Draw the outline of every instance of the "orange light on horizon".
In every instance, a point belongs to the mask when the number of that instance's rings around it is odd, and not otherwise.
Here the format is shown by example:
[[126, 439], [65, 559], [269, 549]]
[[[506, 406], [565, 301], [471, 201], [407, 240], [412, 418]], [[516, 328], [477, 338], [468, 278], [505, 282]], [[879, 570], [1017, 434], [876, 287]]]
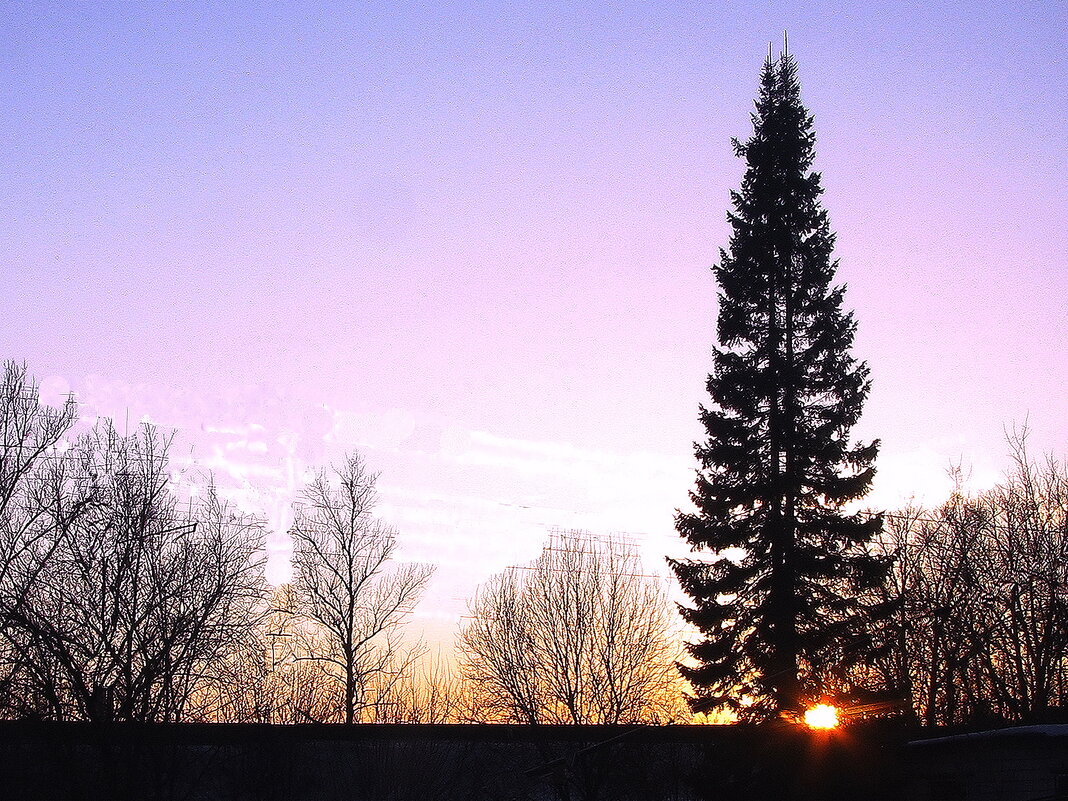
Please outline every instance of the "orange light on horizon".
[[819, 704], [814, 707], [807, 710], [804, 714], [804, 723], [809, 727], [813, 729], [822, 729], [824, 730], [836, 728], [839, 724], [837, 707], [827, 704]]

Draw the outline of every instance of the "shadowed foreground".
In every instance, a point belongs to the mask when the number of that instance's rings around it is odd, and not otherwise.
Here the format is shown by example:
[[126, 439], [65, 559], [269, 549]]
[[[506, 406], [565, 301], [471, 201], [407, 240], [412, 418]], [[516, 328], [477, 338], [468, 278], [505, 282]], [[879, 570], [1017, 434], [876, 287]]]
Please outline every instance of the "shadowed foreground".
[[0, 723], [0, 782], [10, 799], [175, 799], [284, 799], [291, 801], [438, 799], [564, 799], [571, 801], [602, 799], [844, 799], [901, 799], [903, 735], [885, 730], [817, 735], [797, 728], [702, 726], [636, 727], [614, 726], [385, 725], [329, 726], [70, 724]]

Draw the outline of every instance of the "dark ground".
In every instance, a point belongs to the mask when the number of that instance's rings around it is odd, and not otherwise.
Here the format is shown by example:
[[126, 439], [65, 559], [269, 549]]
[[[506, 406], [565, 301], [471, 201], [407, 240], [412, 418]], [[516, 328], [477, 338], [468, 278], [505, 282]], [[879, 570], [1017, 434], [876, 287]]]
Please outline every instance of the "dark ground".
[[626, 726], [354, 725], [269, 726], [225, 724], [120, 724], [0, 722], [0, 795], [15, 801], [29, 799], [203, 801], [238, 799], [418, 801], [560, 799], [564, 801], [720, 799], [795, 801], [889, 800], [904, 798], [906, 742], [923, 734], [889, 720], [828, 733], [817, 733], [793, 726]]

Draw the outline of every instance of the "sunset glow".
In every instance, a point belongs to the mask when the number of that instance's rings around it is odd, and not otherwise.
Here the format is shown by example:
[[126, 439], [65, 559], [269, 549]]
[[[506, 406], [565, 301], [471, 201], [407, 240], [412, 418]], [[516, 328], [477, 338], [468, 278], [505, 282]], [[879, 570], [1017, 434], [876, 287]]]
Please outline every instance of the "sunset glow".
[[836, 706], [825, 704], [819, 704], [814, 707], [807, 710], [804, 714], [804, 723], [810, 728], [815, 729], [826, 730], [835, 728], [839, 725], [838, 712]]

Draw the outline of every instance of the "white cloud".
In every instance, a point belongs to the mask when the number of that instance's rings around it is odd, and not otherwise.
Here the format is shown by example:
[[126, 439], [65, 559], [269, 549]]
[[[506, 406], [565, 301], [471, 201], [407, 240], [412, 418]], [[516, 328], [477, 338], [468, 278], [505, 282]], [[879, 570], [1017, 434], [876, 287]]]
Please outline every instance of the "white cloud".
[[[687, 493], [693, 486], [695, 464], [688, 450], [675, 454], [583, 448], [566, 442], [525, 439], [428, 420], [401, 409], [357, 413], [321, 405], [306, 407], [269, 392], [262, 396], [255, 388], [235, 388], [227, 397], [176, 397], [145, 387], [106, 381], [98, 376], [86, 380], [82, 393], [82, 412], [143, 414], [178, 429], [171, 460], [190, 488], [204, 482], [210, 469], [222, 496], [267, 522], [271, 581], [287, 580], [292, 507], [313, 471], [338, 462], [346, 451], [359, 449], [373, 470], [380, 471], [378, 516], [399, 529], [398, 559], [435, 563], [439, 567], [416, 614], [432, 631], [440, 631], [459, 619], [479, 583], [509, 565], [530, 562], [553, 528], [590, 530], [595, 536], [622, 532], [634, 537], [648, 571], [664, 574], [663, 555], [686, 556], [689, 548], [674, 532], [674, 509], [688, 506]], [[927, 503], [938, 503], [951, 489], [942, 443], [912, 450], [883, 449], [873, 492], [863, 505], [894, 509], [913, 495]], [[972, 487], [981, 488], [995, 482], [1001, 475], [984, 461], [972, 470]], [[62, 397], [69, 387], [60, 377], [49, 378], [50, 397]]]
[[70, 385], [63, 377], [59, 376], [51, 375], [40, 381], [39, 386], [39, 396], [42, 402], [48, 405], [59, 408], [64, 404], [71, 392]]
[[974, 493], [993, 487], [1003, 475], [988, 457], [981, 456], [971, 465], [959, 458], [955, 461], [945, 455], [949, 448], [938, 450], [932, 445], [906, 450], [882, 449], [876, 464], [877, 470], [871, 493], [857, 505], [882, 510], [893, 510], [912, 502], [930, 507], [943, 503], [954, 489], [954, 480], [950, 473], [957, 464], [961, 467], [965, 492]]
[[394, 449], [414, 433], [416, 426], [415, 418], [408, 412], [398, 409], [391, 409], [382, 413], [353, 413], [340, 410], [331, 410], [333, 424], [323, 438], [326, 443], [339, 444], [346, 448], [365, 446], [381, 449]]

